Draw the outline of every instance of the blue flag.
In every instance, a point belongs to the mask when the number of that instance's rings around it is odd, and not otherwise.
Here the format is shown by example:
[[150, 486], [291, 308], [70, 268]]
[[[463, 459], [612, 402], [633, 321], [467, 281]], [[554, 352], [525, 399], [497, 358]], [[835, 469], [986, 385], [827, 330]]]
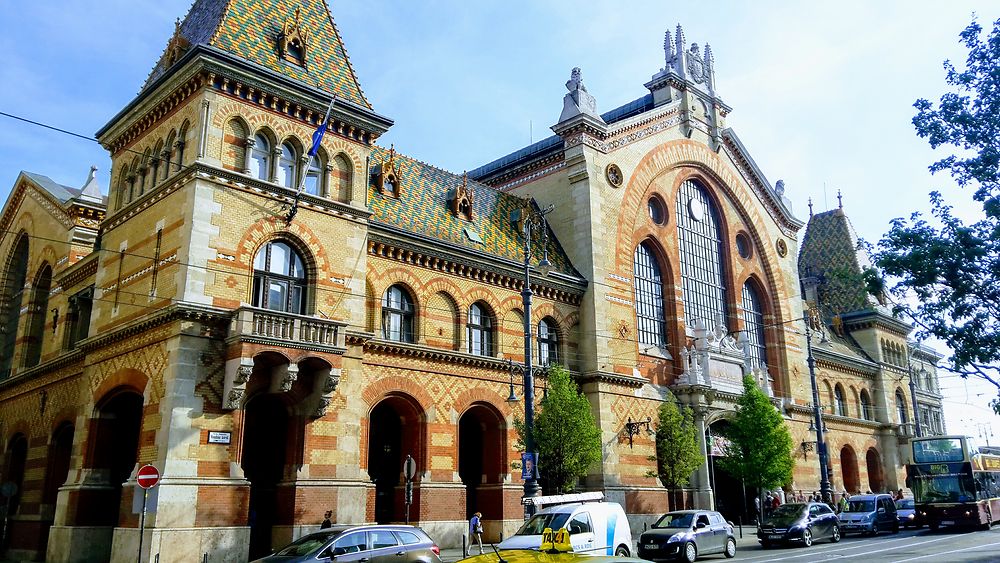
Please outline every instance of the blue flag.
[[312, 145], [308, 152], [309, 157], [314, 157], [317, 153], [320, 147], [324, 135], [327, 128], [328, 123], [325, 119], [313, 134], [312, 137]]

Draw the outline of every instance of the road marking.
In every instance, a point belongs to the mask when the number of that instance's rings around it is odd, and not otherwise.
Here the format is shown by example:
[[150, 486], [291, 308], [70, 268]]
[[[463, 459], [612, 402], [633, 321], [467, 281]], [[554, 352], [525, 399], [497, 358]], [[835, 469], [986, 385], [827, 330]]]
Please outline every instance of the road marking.
[[[941, 537], [911, 544], [907, 544], [904, 546], [894, 546], [890, 548], [866, 551], [863, 555], [866, 555], [887, 551], [895, 550], [901, 547], [909, 548], [925, 544], [954, 538], [954, 536], [949, 536], [947, 537]], [[812, 562], [817, 563], [821, 561], [828, 561], [834, 559], [839, 559], [843, 556], [836, 556], [823, 559], [816, 559]]]
[[899, 563], [921, 559], [928, 557], [933, 557], [977, 549], [993, 546], [999, 546], [1000, 542], [993, 542], [995, 543], [985, 544], [964, 548], [924, 555], [907, 559], [897, 560], [893, 563]]
[[[883, 539], [871, 538], [867, 539], [862, 542], [851, 542], [855, 545], [842, 545], [837, 549], [825, 549], [818, 553], [816, 550], [812, 550], [808, 553], [804, 553], [796, 555], [776, 558], [770, 555], [761, 555], [745, 559], [744, 561], [750, 561], [756, 559], [760, 559], [768, 561], [778, 561], [808, 557], [812, 558], [830, 553], [834, 553], [856, 549], [866, 549], [874, 544], [883, 545], [892, 542], [905, 541], [918, 537], [914, 535], [902, 538], [895, 538], [887, 540]], [[897, 549], [901, 546], [894, 546], [894, 547], [877, 551], [867, 550], [865, 554]], [[953, 536], [949, 536], [926, 541], [921, 543], [933, 542], [948, 539]], [[846, 555], [839, 555], [826, 559], [812, 561], [823, 561], [842, 558]]]

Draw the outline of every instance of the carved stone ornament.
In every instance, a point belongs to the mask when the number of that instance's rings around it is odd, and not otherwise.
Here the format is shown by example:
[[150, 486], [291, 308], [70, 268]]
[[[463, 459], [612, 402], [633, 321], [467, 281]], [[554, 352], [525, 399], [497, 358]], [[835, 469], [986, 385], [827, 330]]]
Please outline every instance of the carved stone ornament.
[[467, 173], [463, 173], [463, 184], [454, 191], [450, 200], [450, 206], [452, 214], [457, 217], [470, 221], [473, 221], [473, 211], [474, 193], [468, 186], [468, 178]]
[[340, 377], [331, 373], [331, 374], [326, 377], [323, 383], [322, 391], [324, 394], [328, 394], [333, 393], [336, 389], [340, 381]]
[[570, 78], [565, 85], [568, 91], [564, 98], [564, 107], [559, 119], [560, 123], [582, 114], [589, 116], [603, 123], [603, 119], [597, 113], [596, 99], [588, 92], [583, 82], [582, 73], [581, 68], [577, 67], [572, 69]]
[[282, 30], [278, 37], [278, 48], [280, 56], [290, 62], [305, 67], [306, 65], [306, 53], [308, 42], [308, 31], [301, 25], [300, 18], [300, 9], [296, 8], [294, 19], [291, 23], [286, 21], [283, 26]]
[[244, 396], [245, 390], [241, 389], [234, 389], [229, 392], [227, 399], [227, 403], [224, 408], [231, 409], [236, 409], [240, 407]]
[[322, 417], [326, 414], [330, 404], [330, 400], [325, 397], [321, 397], [318, 401], [315, 409], [311, 416], [319, 418]]
[[297, 371], [288, 370], [281, 381], [280, 386], [280, 392], [288, 392], [291, 390], [292, 386], [297, 379]]
[[395, 154], [394, 145], [391, 145], [388, 157], [383, 159], [381, 163], [375, 166], [372, 172], [374, 177], [375, 188], [380, 194], [384, 194], [388, 191], [390, 195], [397, 198], [400, 197], [400, 173], [398, 164], [394, 160]]
[[166, 66], [171, 66], [181, 58], [187, 50], [190, 44], [181, 34], [181, 21], [179, 17], [175, 23], [175, 31], [167, 46], [166, 53]]
[[788, 252], [787, 244], [783, 239], [779, 239], [776, 243], [776, 248], [777, 252], [780, 257], [785, 257]]
[[617, 188], [622, 186], [624, 180], [622, 171], [618, 165], [614, 163], [611, 163], [607, 165], [605, 172], [607, 179], [610, 185]]
[[234, 385], [242, 385], [249, 381], [253, 371], [253, 365], [240, 365], [237, 369], [236, 375], [233, 382]]

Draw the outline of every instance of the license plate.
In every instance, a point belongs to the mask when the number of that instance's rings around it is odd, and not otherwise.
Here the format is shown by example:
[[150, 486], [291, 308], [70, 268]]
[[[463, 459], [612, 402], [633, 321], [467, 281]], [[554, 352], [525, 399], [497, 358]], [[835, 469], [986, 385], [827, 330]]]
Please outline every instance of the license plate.
[[770, 539], [780, 539], [783, 537], [779, 534], [771, 534], [767, 537]]
[[952, 520], [943, 520], [939, 522], [942, 525], [953, 525], [956, 523]]

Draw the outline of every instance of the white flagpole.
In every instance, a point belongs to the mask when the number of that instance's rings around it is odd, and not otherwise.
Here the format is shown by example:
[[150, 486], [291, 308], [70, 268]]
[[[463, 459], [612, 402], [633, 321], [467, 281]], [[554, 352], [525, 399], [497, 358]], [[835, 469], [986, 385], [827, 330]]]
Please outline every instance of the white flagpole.
[[[297, 212], [299, 198], [304, 189], [305, 182], [308, 175], [310, 161], [317, 156], [312, 154], [305, 163], [305, 169], [300, 171], [300, 176], [293, 203], [286, 217], [286, 223], [290, 223]], [[336, 93], [331, 99], [323, 119], [320, 123], [320, 126], [327, 124], [333, 107], [337, 99]], [[310, 149], [313, 147], [310, 144]]]

